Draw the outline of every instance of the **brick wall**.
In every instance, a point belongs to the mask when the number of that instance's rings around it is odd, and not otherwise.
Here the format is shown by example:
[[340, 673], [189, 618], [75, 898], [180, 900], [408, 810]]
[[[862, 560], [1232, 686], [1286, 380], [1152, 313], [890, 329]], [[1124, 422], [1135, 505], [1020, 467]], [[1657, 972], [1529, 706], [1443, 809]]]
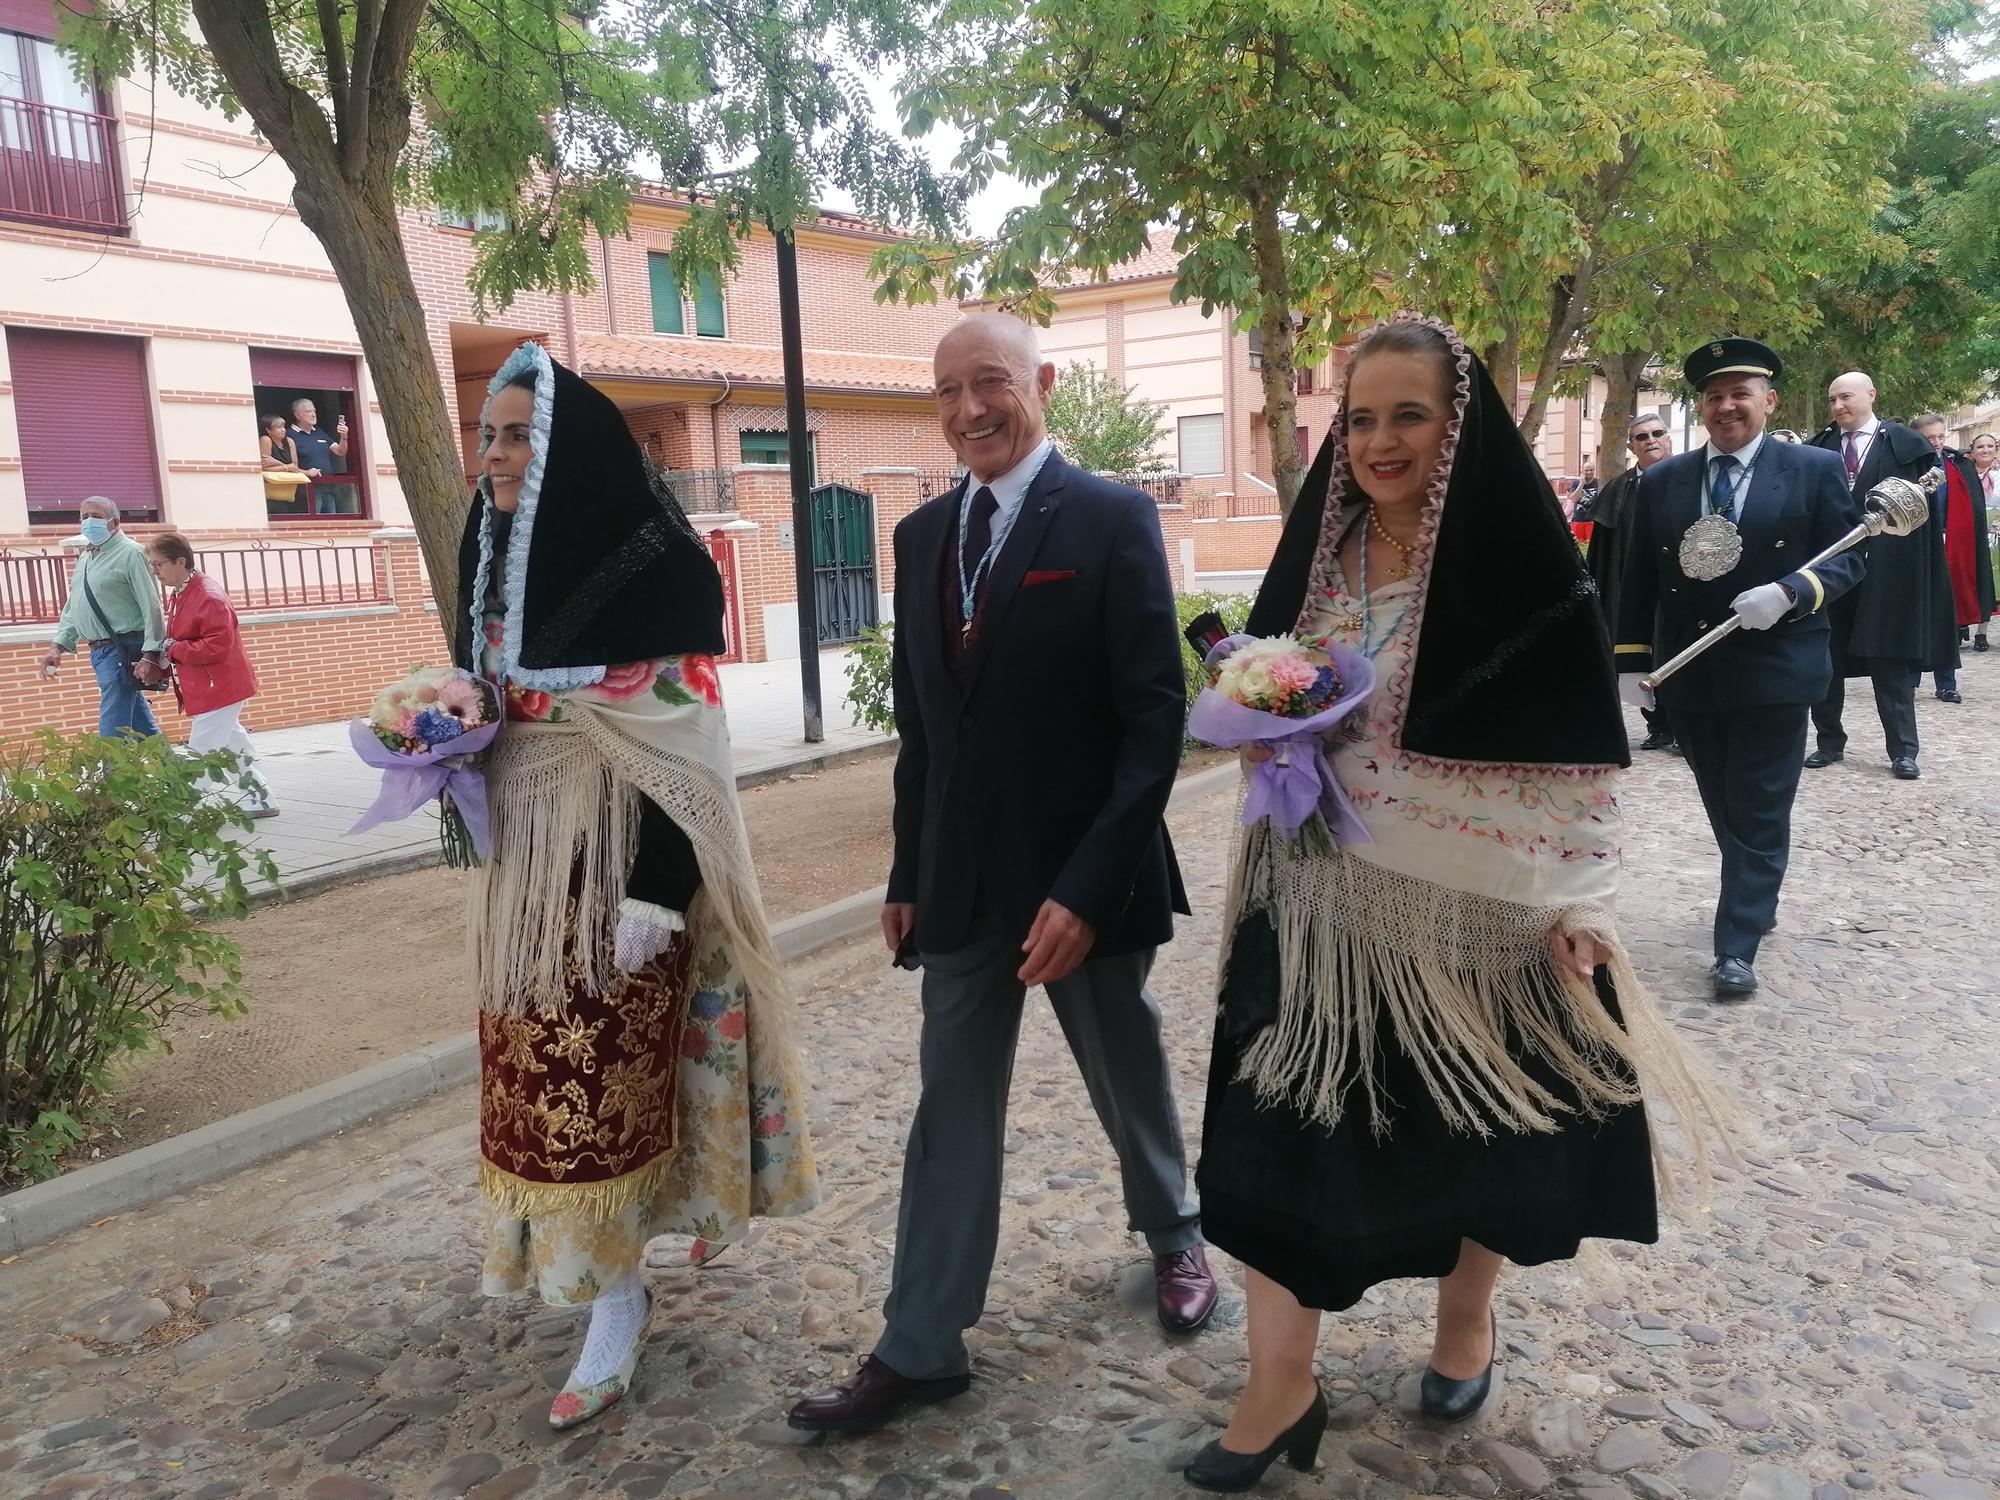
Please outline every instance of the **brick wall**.
[[[252, 730], [326, 722], [362, 713], [376, 690], [416, 666], [447, 664], [449, 656], [425, 580], [413, 533], [380, 533], [373, 544], [388, 603], [243, 616], [245, 648], [259, 677], [260, 690], [242, 716]], [[12, 745], [44, 725], [68, 734], [96, 728], [98, 695], [87, 654], [67, 656], [55, 681], [41, 680], [37, 665], [54, 631], [12, 627], [0, 632], [0, 745]], [[188, 726], [169, 692], [150, 698], [163, 729], [174, 739], [184, 741]], [[189, 538], [199, 547], [215, 545], [217, 539], [204, 535]]]

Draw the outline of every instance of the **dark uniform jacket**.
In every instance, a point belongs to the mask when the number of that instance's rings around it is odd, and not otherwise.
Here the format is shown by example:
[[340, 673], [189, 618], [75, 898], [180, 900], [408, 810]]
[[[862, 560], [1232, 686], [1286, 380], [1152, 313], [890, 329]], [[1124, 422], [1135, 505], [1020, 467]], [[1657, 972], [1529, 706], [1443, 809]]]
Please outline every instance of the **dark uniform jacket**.
[[1590, 519], [1593, 525], [1586, 556], [1586, 568], [1596, 585], [1607, 630], [1615, 635], [1618, 623], [1618, 595], [1630, 534], [1629, 523], [1641, 471], [1633, 466], [1610, 479], [1599, 492]]
[[1628, 531], [1614, 642], [1620, 672], [1651, 671], [1730, 616], [1735, 597], [1764, 583], [1781, 582], [1798, 597], [1794, 612], [1766, 631], [1739, 629], [1660, 686], [1657, 696], [1662, 709], [1694, 711], [1817, 703], [1832, 682], [1827, 606], [1854, 587], [1866, 567], [1857, 548], [1810, 569], [1803, 564], [1854, 527], [1860, 515], [1838, 458], [1766, 435], [1738, 510], [1743, 552], [1734, 570], [1707, 583], [1684, 576], [1678, 555], [1682, 536], [1705, 512], [1703, 482], [1709, 451], [1703, 448], [1664, 460], [1642, 475], [1622, 529]]
[[[1880, 535], [1861, 545], [1867, 559], [1866, 580], [1832, 611], [1836, 655], [1847, 676], [1864, 676], [1879, 668], [1899, 665], [1912, 670], [1954, 669], [1958, 665], [1955, 616], [1944, 550], [1945, 519], [1943, 503], [1933, 496], [1927, 524], [1907, 537]], [[1917, 482], [1939, 465], [1939, 459], [1922, 436], [1904, 424], [1882, 421], [1852, 485], [1857, 516], [1869, 489], [1891, 475]], [[1840, 455], [1844, 435], [1832, 424], [1812, 439], [1812, 446]]]
[[1186, 697], [1172, 584], [1155, 503], [1144, 492], [1091, 475], [1051, 453], [1029, 490], [994, 563], [967, 654], [954, 664], [944, 589], [946, 549], [956, 547], [962, 484], [917, 509], [895, 527], [894, 709], [901, 742], [894, 778], [894, 856], [887, 899], [915, 903], [918, 949], [943, 954], [975, 938], [975, 913], [998, 917], [1011, 935], [1025, 936], [1044, 899], [1053, 899], [1096, 927], [1095, 957], [1155, 947], [1171, 938], [1173, 913], [1189, 910], [1163, 817], [1182, 751]]

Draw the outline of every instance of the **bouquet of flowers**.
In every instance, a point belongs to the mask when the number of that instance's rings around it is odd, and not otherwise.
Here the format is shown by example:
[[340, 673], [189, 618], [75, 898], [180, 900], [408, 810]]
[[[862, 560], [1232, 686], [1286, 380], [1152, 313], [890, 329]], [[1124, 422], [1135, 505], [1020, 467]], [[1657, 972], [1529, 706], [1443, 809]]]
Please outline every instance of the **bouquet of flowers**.
[[377, 799], [349, 832], [354, 834], [407, 816], [433, 798], [440, 802], [440, 837], [446, 864], [458, 869], [484, 862], [490, 841], [485, 782], [473, 759], [501, 729], [501, 705], [492, 687], [469, 672], [454, 668], [421, 668], [377, 693], [368, 716], [350, 722], [350, 740], [361, 759], [385, 773]]
[[1252, 764], [1242, 821], [1247, 828], [1266, 818], [1286, 838], [1347, 844], [1371, 841], [1323, 753], [1321, 738], [1361, 705], [1374, 688], [1374, 666], [1361, 652], [1339, 645], [1314, 646], [1285, 635], [1267, 639], [1232, 634], [1215, 645], [1205, 657], [1210, 679], [1189, 710], [1188, 731], [1194, 738], [1223, 749], [1255, 744], [1270, 748], [1270, 759]]

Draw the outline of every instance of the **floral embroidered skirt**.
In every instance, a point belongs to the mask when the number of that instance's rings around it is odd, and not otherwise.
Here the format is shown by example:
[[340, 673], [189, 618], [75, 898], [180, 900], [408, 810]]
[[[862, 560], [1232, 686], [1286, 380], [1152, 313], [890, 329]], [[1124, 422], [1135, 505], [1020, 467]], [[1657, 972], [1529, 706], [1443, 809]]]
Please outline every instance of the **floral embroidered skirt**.
[[480, 1179], [493, 1208], [483, 1282], [488, 1296], [534, 1289], [551, 1306], [584, 1304], [640, 1266], [647, 1240], [662, 1234], [683, 1234], [723, 1244], [741, 1236], [750, 1217], [802, 1213], [817, 1204], [817, 1180], [800, 1100], [790, 1094], [798, 1070], [764, 1055], [750, 1024], [744, 987], [726, 944], [694, 941], [684, 934], [657, 960], [598, 994], [574, 987], [561, 1012], [513, 1018], [481, 1011]]

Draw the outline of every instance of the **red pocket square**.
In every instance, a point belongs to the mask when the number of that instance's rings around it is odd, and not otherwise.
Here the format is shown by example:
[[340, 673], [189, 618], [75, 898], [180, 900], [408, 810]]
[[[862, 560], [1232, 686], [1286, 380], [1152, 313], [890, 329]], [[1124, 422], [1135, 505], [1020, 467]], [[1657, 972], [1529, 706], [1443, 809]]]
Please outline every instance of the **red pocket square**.
[[1072, 579], [1078, 576], [1076, 570], [1039, 570], [1026, 573], [1023, 580], [1023, 588]]

